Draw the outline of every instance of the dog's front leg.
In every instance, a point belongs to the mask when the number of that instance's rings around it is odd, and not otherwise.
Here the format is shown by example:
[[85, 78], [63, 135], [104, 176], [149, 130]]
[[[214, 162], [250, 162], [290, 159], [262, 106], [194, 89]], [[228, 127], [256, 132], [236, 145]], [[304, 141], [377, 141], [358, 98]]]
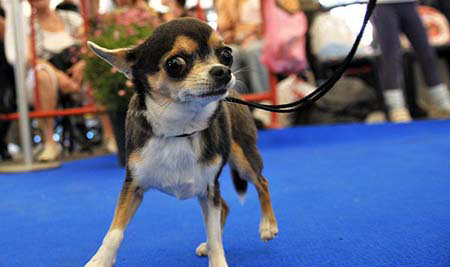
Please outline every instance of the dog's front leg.
[[141, 202], [143, 197], [143, 191], [135, 183], [131, 177], [131, 173], [127, 172], [127, 176], [122, 188], [117, 206], [115, 212], [113, 221], [108, 232], [104, 238], [101, 246], [92, 258], [84, 267], [112, 267], [115, 262], [118, 250], [122, 242], [125, 230], [131, 219], [135, 213]]
[[224, 252], [222, 241], [221, 218], [221, 207], [220, 198], [219, 191], [209, 187], [208, 190], [207, 196], [201, 197], [199, 199], [202, 210], [204, 222], [205, 223], [207, 239], [207, 252], [209, 260], [209, 267], [228, 267], [225, 257]]

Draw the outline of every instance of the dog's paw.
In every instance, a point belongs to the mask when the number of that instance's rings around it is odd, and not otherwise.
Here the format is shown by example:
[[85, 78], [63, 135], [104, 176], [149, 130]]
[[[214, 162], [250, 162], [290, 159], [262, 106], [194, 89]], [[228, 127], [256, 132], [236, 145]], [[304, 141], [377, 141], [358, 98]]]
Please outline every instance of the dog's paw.
[[107, 250], [102, 247], [97, 251], [97, 252], [92, 258], [84, 267], [110, 267], [114, 266], [116, 259], [115, 255], [114, 255]]
[[211, 263], [210, 262], [209, 267], [228, 267], [228, 266], [226, 262], [221, 262], [223, 263], [219, 263], [215, 264]]
[[261, 239], [265, 242], [272, 240], [278, 233], [278, 228], [277, 223], [275, 219], [271, 220], [265, 217], [262, 217], [261, 220], [259, 227], [259, 231]]
[[197, 256], [203, 257], [208, 255], [207, 252], [207, 246], [206, 242], [201, 243], [196, 249], [195, 252]]
[[90, 260], [84, 267], [111, 267], [115, 264], [112, 262], [104, 262], [96, 260], [94, 258]]
[[223, 254], [221, 255], [216, 256], [218, 257], [214, 257], [214, 255], [211, 257], [209, 257], [209, 267], [228, 267], [228, 265], [225, 258]]

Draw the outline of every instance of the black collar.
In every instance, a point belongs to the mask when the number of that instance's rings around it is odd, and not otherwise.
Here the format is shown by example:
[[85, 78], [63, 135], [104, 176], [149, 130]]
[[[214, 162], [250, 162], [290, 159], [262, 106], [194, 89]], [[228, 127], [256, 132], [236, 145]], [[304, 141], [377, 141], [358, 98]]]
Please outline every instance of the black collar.
[[199, 131], [196, 131], [191, 133], [185, 134], [183, 134], [175, 136], [173, 137], [189, 137], [193, 135]]

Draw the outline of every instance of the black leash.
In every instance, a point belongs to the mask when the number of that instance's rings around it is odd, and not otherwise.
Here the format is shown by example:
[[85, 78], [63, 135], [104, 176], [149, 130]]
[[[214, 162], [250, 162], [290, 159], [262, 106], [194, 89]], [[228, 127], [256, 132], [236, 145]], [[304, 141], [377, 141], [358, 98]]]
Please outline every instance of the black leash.
[[343, 62], [331, 77], [323, 84], [311, 93], [299, 100], [287, 104], [277, 105], [268, 105], [256, 103], [249, 102], [239, 99], [231, 97], [226, 97], [225, 101], [244, 105], [272, 112], [283, 113], [288, 113], [298, 111], [303, 111], [333, 88], [337, 81], [341, 78], [354, 56], [356, 52], [361, 40], [367, 24], [376, 5], [376, 0], [368, 0], [367, 8], [361, 29], [349, 53]]

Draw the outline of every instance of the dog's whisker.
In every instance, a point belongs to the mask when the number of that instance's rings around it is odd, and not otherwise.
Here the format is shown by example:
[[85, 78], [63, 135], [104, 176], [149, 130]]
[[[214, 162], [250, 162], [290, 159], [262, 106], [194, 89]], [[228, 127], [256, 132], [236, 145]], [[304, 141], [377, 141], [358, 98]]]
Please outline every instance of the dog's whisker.
[[249, 70], [251, 68], [249, 67], [243, 67], [235, 71], [232, 72], [236, 75], [242, 73]]
[[250, 93], [250, 91], [246, 84], [240, 80], [236, 79], [236, 87], [240, 90], [237, 90], [241, 93]]

